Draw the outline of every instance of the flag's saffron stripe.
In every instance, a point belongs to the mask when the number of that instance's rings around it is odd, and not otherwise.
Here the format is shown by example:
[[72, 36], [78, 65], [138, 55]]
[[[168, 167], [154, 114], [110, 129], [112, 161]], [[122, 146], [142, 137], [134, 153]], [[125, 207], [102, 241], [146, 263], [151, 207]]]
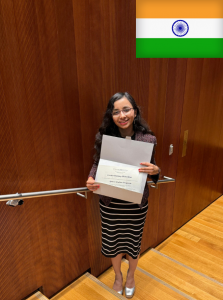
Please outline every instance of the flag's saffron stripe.
[[223, 18], [223, 0], [189, 0], [185, 1], [169, 0], [136, 0], [136, 18]]
[[178, 39], [166, 38], [162, 39], [152, 38], [148, 39], [142, 38], [136, 38], [136, 58], [223, 58], [223, 39], [214, 39], [216, 38], [204, 39], [200, 38], [196, 39], [195, 38], [189, 39]]

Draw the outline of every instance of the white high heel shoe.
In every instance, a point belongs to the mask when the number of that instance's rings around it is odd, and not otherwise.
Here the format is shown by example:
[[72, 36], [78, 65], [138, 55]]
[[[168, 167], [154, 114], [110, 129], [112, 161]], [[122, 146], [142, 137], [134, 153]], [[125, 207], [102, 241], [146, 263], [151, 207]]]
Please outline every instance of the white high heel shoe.
[[[135, 292], [135, 286], [132, 288], [127, 288], [125, 284], [125, 294], [126, 298], [132, 298]], [[128, 276], [128, 271], [127, 274]]]
[[[123, 295], [123, 287], [121, 291], [117, 291], [118, 294]], [[123, 281], [123, 276], [121, 271], [122, 279]]]

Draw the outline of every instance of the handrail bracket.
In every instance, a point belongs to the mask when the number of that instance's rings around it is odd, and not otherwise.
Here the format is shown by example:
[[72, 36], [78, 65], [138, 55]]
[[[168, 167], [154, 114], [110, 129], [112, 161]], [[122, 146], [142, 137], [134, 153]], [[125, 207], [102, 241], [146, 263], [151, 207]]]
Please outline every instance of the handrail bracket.
[[85, 195], [84, 195], [80, 193], [76, 193], [77, 195], [83, 197], [87, 199], [87, 192], [85, 192]]

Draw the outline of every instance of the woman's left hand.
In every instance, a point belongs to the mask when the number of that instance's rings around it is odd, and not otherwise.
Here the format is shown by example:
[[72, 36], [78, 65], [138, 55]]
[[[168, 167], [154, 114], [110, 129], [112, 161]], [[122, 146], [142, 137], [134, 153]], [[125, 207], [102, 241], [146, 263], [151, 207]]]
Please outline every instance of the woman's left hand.
[[154, 175], [158, 174], [160, 169], [159, 168], [159, 167], [155, 165], [148, 162], [143, 162], [139, 164], [147, 166], [145, 167], [140, 167], [139, 172], [141, 172], [146, 173], [150, 175]]

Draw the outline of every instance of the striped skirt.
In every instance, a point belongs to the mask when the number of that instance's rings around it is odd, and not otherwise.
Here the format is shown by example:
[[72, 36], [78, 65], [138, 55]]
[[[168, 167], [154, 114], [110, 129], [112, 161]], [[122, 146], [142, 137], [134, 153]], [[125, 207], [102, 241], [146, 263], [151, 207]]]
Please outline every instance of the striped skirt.
[[141, 249], [141, 241], [145, 222], [148, 209], [148, 202], [140, 209], [138, 205], [133, 203], [122, 200], [117, 199], [113, 199], [109, 205], [110, 206], [106, 206], [100, 198], [99, 204], [100, 204], [101, 225], [102, 229], [102, 246], [101, 251], [104, 256], [109, 257], [114, 257], [121, 253], [126, 253], [134, 259], [136, 259]]

